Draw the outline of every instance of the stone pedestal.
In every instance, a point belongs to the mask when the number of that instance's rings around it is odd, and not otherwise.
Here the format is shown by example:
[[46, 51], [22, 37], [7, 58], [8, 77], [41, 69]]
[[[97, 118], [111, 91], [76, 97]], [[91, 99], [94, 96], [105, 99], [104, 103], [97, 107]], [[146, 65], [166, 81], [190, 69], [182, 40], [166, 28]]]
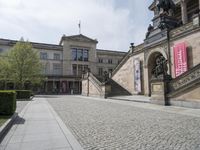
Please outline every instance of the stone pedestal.
[[166, 96], [168, 88], [167, 90], [167, 81], [163, 79], [152, 79], [151, 82], [151, 95], [150, 102], [154, 104], [165, 105], [169, 105], [169, 104], [168, 100]]
[[109, 93], [111, 92], [111, 85], [107, 84], [103, 84], [102, 87], [102, 93], [101, 97], [103, 98], [107, 98]]

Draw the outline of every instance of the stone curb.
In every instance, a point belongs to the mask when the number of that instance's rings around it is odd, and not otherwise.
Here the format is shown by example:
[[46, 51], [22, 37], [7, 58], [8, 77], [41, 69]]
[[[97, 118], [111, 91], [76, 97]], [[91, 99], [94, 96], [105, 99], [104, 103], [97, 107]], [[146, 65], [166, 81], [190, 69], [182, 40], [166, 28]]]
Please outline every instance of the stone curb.
[[120, 98], [108, 97], [107, 99], [115, 100], [126, 101], [135, 102], [146, 103], [150, 103], [150, 101], [137, 100], [135, 99], [136, 100], [130, 99], [126, 99]]
[[6, 132], [7, 134], [7, 132], [11, 127], [15, 119], [16, 119], [18, 115], [19, 114], [15, 112], [10, 119], [7, 120], [0, 128], [0, 142], [2, 140], [5, 135]]
[[83, 149], [79, 143], [70, 131], [66, 126], [59, 116], [58, 115], [54, 110], [50, 104], [49, 105], [48, 101], [46, 101], [50, 110], [53, 114], [60, 127], [68, 141], [73, 149], [74, 150], [83, 150]]

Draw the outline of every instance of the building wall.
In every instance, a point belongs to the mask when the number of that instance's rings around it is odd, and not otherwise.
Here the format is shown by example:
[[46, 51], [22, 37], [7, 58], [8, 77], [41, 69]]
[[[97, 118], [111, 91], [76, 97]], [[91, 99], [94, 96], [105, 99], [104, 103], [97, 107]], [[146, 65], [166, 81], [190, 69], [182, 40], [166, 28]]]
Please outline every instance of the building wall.
[[[96, 43], [88, 42], [83, 42], [75, 41], [65, 40], [63, 44], [63, 75], [73, 75], [72, 72], [72, 64], [77, 64], [88, 65], [92, 72], [96, 72], [96, 69], [94, 65], [96, 61]], [[72, 53], [71, 48], [85, 48], [89, 50], [89, 58], [88, 62], [80, 61], [72, 61]]]
[[200, 31], [193, 33], [189, 35], [175, 40], [171, 42], [171, 50], [170, 48], [171, 53], [172, 69], [171, 67], [172, 75], [173, 79], [175, 77], [174, 68], [174, 61], [173, 50], [173, 46], [175, 46], [177, 44], [184, 42], [186, 43], [188, 56], [188, 65], [189, 69], [195, 66], [200, 63], [200, 39], [199, 41], [200, 37]]
[[[45, 53], [47, 54], [47, 58], [40, 58], [41, 64], [42, 62], [43, 67], [43, 71], [42, 72], [44, 75], [53, 77], [54, 76], [58, 76], [62, 77], [62, 80], [77, 81], [77, 78], [73, 77], [73, 71], [72, 66], [73, 64], [82, 65], [87, 65], [90, 69], [93, 74], [98, 75], [98, 69], [99, 67], [103, 67], [105, 71], [108, 71], [108, 69], [113, 69], [117, 66], [118, 62], [118, 61], [122, 59], [126, 53], [124, 52], [120, 52], [104, 50], [99, 50], [97, 53], [96, 47], [98, 42], [95, 40], [90, 39], [82, 35], [74, 35], [76, 36], [65, 37], [67, 36], [62, 37], [60, 44], [61, 45], [55, 45], [40, 43], [32, 43], [33, 47], [38, 53], [39, 57], [40, 57], [40, 53]], [[72, 48], [80, 48], [87, 49], [89, 54], [89, 56], [88, 61], [73, 61], [72, 58]], [[4, 52], [11, 48], [18, 41], [4, 39], [0, 39], [0, 52]], [[56, 73], [53, 66], [54, 66], [57, 65], [61, 66], [61, 71], [58, 73]], [[104, 63], [99, 63], [98, 60], [99, 57], [103, 58], [106, 62]], [[54, 54], [58, 54], [60, 55], [60, 59], [58, 60], [54, 59]], [[112, 64], [109, 64], [107, 61], [108, 59], [112, 59]], [[79, 80], [81, 80], [81, 76], [79, 76]], [[70, 75], [70, 78], [66, 77]]]
[[135, 87], [134, 82], [135, 82], [134, 67], [134, 60], [139, 59], [141, 63], [141, 74], [142, 92], [143, 94], [146, 93], [146, 89], [144, 87], [146, 83], [144, 77], [144, 53], [139, 53], [139, 54], [131, 56], [123, 65], [116, 73], [116, 74], [113, 75], [112, 79], [133, 95], [137, 93], [137, 92], [134, 87]]
[[[105, 71], [109, 72], [109, 68], [110, 69], [114, 70], [115, 68], [126, 54], [124, 51], [124, 53], [120, 52], [113, 52], [107, 51], [107, 52], [104, 50], [105, 51], [97, 50], [97, 55], [96, 64], [97, 70], [96, 75], [100, 76], [99, 75], [99, 68], [102, 68], [104, 73], [104, 71]], [[103, 61], [101, 64], [99, 61], [99, 59], [102, 59]], [[112, 60], [112, 63], [109, 63], [108, 61], [109, 59]]]
[[[40, 59], [41, 62], [43, 66], [43, 73], [46, 75], [62, 75], [62, 65], [63, 67], [62, 61], [63, 57], [63, 53], [62, 51], [52, 50], [39, 49], [39, 51], [37, 48], [38, 53], [39, 57], [41, 52], [43, 53], [47, 53], [47, 57], [49, 58], [45, 59]], [[55, 64], [59, 64], [61, 66], [61, 70], [60, 74], [56, 74], [53, 69], [53, 65]], [[58, 60], [54, 59], [54, 54], [59, 54], [60, 56], [60, 60]], [[46, 66], [46, 72], [44, 71], [45, 69]]]

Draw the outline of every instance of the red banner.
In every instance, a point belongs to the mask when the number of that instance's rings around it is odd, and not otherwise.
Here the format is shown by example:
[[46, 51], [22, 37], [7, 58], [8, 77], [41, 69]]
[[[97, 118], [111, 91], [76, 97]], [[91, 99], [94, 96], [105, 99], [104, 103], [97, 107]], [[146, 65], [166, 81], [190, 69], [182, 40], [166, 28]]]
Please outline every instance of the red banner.
[[175, 77], [177, 77], [184, 73], [184, 72], [188, 71], [187, 53], [186, 47], [186, 43], [184, 42], [182, 43], [180, 43], [174, 46], [174, 63], [175, 69], [174, 67], [175, 71]]

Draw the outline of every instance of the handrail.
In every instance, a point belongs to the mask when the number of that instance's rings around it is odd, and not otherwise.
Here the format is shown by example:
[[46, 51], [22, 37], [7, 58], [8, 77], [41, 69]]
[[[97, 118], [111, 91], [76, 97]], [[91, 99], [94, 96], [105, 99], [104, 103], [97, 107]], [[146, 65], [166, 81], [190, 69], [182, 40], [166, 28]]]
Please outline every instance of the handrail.
[[130, 56], [130, 52], [128, 52], [127, 55], [124, 56], [124, 57], [119, 64], [120, 65], [117, 65], [115, 69], [114, 69], [112, 73], [112, 77], [116, 74], [119, 69], [120, 69], [129, 58]]
[[97, 88], [101, 93], [102, 91], [102, 83], [90, 72], [88, 72], [82, 75], [82, 79], [87, 80], [89, 80], [94, 83]]
[[100, 86], [103, 84], [91, 73], [89, 73], [89, 77], [90, 77]]

